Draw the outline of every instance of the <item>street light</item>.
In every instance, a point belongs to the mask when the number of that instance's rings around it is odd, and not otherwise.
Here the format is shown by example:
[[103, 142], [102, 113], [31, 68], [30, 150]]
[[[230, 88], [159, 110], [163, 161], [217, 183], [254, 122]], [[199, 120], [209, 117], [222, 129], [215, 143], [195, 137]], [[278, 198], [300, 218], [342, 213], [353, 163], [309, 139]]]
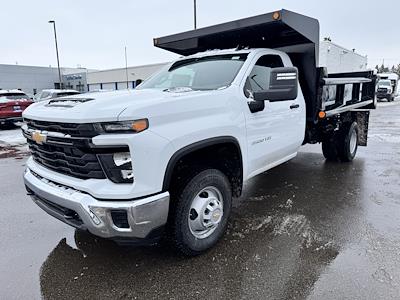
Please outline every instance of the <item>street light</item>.
[[194, 29], [197, 29], [197, 2], [198, 1], [194, 0]]
[[55, 21], [51, 20], [47, 22], [54, 25], [53, 26], [55, 39], [56, 53], [57, 57], [58, 73], [59, 77], [60, 89], [62, 89], [62, 81], [60, 67], [59, 58], [58, 47], [57, 38]]

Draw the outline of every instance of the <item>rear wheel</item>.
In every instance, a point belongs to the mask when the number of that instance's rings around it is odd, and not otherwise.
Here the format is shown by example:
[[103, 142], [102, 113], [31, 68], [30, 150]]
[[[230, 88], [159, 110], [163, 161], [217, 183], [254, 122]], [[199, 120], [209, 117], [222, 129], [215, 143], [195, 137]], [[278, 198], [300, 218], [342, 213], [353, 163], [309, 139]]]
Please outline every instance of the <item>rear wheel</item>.
[[350, 162], [355, 158], [358, 148], [358, 137], [359, 133], [358, 126], [356, 122], [353, 122], [343, 133], [341, 140], [340, 138], [339, 148], [338, 153], [339, 151], [339, 157], [341, 161], [346, 162]]
[[337, 142], [334, 136], [333, 136], [329, 138], [328, 138], [322, 142], [322, 149], [324, 157], [329, 161], [337, 161], [338, 159], [338, 153]]
[[338, 132], [327, 138], [322, 142], [322, 148], [323, 154], [326, 159], [330, 161], [334, 161], [351, 162], [355, 158], [358, 148], [358, 136], [359, 132], [357, 123], [353, 122], [348, 126], [343, 126]]
[[180, 193], [178, 193], [176, 201], [173, 205], [171, 222], [173, 242], [176, 248], [185, 255], [190, 256], [198, 255], [206, 251], [215, 245], [225, 233], [231, 209], [232, 195], [230, 184], [226, 176], [220, 171], [213, 169], [208, 169], [197, 174], [182, 188]]

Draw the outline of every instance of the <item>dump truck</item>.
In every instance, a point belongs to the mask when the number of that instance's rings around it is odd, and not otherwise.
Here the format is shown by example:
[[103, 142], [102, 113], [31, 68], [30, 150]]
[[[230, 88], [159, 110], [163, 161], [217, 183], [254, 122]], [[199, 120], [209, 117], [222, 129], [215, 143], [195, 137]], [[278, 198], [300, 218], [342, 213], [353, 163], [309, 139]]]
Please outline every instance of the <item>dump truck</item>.
[[86, 230], [95, 235], [122, 243], [156, 243], [161, 238], [172, 243], [182, 253], [189, 256], [198, 255], [216, 245], [225, 233], [232, 208], [232, 198], [241, 196], [244, 183], [255, 176], [295, 158], [302, 145], [321, 143], [323, 155], [329, 160], [349, 164], [355, 157], [359, 146], [367, 146], [369, 112], [376, 107], [374, 74], [370, 72], [347, 73], [329, 75], [324, 68], [318, 68], [319, 26], [318, 20], [286, 10], [282, 10], [258, 16], [154, 39], [154, 46], [182, 55], [179, 59], [171, 63], [133, 90], [118, 91], [78, 95], [39, 102], [29, 107], [24, 113], [23, 132], [28, 141], [32, 156], [27, 162], [24, 178], [27, 191], [35, 203], [52, 216], [80, 230]]

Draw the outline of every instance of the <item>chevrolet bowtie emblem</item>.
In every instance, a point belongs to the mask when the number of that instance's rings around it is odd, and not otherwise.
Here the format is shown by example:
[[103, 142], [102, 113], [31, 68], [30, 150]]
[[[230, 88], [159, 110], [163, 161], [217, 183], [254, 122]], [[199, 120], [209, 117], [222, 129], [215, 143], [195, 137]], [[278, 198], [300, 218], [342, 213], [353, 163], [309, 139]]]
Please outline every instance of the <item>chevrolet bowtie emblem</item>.
[[36, 131], [32, 133], [32, 138], [36, 143], [41, 145], [41, 144], [45, 143], [47, 139], [47, 135], [41, 133]]

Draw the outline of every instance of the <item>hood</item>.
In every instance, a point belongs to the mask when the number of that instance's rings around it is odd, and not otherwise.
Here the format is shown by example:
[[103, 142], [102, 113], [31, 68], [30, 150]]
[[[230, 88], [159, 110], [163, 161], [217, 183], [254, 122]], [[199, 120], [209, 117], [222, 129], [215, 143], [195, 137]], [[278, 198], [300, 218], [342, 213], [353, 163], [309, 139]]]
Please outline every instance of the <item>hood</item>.
[[388, 90], [392, 90], [392, 87], [390, 86], [384, 85], [380, 85], [378, 84], [377, 88], [382, 89], [384, 88]]
[[[23, 117], [30, 119], [54, 122], [80, 123], [118, 121], [120, 114], [128, 108], [131, 111], [146, 111], [146, 107], [151, 107], [159, 103], [167, 102], [173, 99], [184, 97], [185, 95], [203, 92], [182, 92], [176, 93], [157, 90], [120, 90], [122, 91], [99, 92], [76, 95], [39, 102], [32, 105], [24, 111]], [[147, 116], [134, 116], [140, 118]]]

